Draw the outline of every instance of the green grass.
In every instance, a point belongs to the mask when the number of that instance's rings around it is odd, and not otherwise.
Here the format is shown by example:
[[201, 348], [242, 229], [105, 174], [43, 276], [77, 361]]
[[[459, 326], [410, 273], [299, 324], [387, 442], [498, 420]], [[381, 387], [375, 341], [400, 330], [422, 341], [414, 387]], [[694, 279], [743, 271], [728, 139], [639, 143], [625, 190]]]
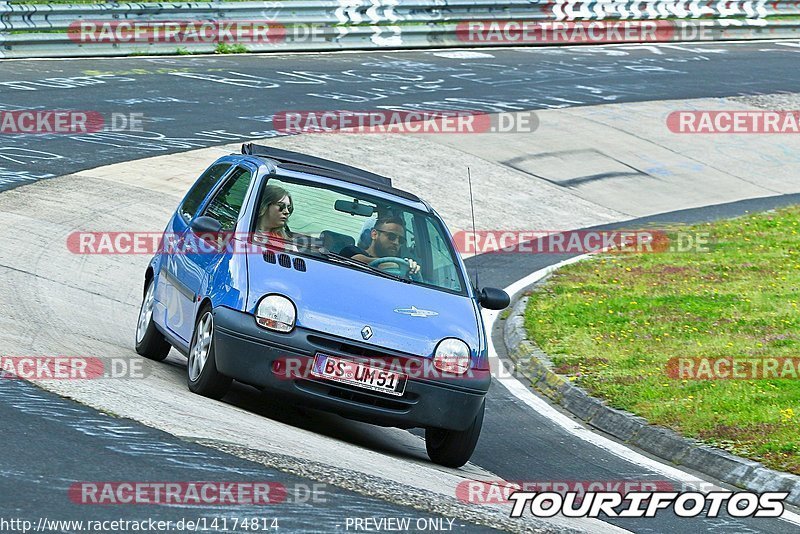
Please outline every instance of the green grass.
[[247, 53], [248, 51], [244, 45], [240, 44], [230, 44], [223, 42], [217, 43], [217, 44], [214, 52], [218, 54], [232, 54]]
[[800, 474], [800, 379], [678, 380], [666, 374], [667, 362], [674, 357], [745, 358], [800, 357], [800, 206], [788, 209], [693, 227], [693, 231], [710, 232], [714, 246], [707, 253], [608, 254], [565, 267], [532, 293], [526, 312], [526, 326], [529, 336], [552, 357], [556, 371], [618, 408], [636, 413], [655, 423], [782, 470]]

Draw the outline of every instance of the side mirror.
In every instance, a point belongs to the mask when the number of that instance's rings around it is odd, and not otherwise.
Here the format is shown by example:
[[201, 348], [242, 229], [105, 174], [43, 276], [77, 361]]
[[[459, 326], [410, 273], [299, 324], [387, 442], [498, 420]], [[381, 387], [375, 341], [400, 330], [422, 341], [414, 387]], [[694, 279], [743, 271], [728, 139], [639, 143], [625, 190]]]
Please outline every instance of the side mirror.
[[196, 234], [215, 234], [220, 232], [222, 228], [221, 223], [217, 220], [208, 216], [200, 216], [193, 220], [190, 225], [191, 230]]
[[510, 297], [506, 292], [500, 289], [489, 287], [485, 287], [480, 291], [479, 298], [479, 304], [484, 308], [492, 310], [502, 310], [509, 306], [510, 302]]

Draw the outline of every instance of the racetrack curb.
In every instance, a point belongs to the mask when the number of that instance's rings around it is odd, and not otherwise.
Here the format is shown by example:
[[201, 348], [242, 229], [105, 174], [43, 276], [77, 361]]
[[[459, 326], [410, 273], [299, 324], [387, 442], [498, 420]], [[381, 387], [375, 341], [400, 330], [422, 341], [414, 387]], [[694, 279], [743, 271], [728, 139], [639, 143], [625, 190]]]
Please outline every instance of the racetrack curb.
[[679, 466], [686, 467], [740, 488], [760, 493], [769, 491], [790, 492], [784, 503], [800, 506], [800, 476], [769, 469], [755, 461], [739, 457], [717, 448], [711, 447], [693, 439], [684, 437], [669, 429], [649, 424], [645, 419], [628, 412], [612, 408], [603, 401], [591, 396], [584, 390], [552, 370], [552, 361], [535, 343], [528, 339], [524, 326], [524, 311], [528, 301], [527, 290], [544, 281], [544, 277], [519, 293], [503, 326], [503, 339], [509, 358], [514, 362], [516, 374], [529, 381], [528, 385], [551, 401], [560, 405], [586, 424], [598, 429], [622, 441]]

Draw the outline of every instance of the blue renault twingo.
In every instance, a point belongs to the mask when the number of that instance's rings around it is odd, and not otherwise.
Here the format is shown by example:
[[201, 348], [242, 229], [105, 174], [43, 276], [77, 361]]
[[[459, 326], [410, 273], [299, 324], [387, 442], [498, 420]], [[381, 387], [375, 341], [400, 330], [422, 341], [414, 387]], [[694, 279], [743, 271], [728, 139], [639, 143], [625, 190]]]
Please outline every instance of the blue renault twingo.
[[508, 294], [496, 288], [473, 289], [463, 263], [441, 218], [423, 199], [393, 187], [389, 178], [325, 159], [247, 143], [241, 153], [219, 158], [198, 178], [167, 225], [159, 252], [152, 259], [145, 272], [144, 295], [136, 331], [136, 352], [148, 358], [163, 361], [172, 346], [187, 357], [187, 384], [192, 392], [221, 399], [235, 379], [304, 405], [374, 424], [404, 428], [424, 427], [429, 458], [443, 466], [460, 467], [469, 460], [480, 434], [491, 377], [481, 308], [504, 309], [509, 303]]

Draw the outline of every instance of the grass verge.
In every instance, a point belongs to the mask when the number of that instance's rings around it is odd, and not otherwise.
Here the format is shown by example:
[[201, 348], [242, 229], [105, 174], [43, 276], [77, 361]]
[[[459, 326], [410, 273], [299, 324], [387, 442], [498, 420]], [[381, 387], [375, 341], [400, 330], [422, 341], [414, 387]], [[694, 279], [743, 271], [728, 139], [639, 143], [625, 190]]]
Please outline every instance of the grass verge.
[[708, 252], [671, 252], [644, 254], [606, 254], [565, 267], [532, 292], [524, 318], [528, 336], [550, 355], [558, 372], [613, 406], [643, 416], [649, 421], [780, 470], [800, 474], [800, 376], [782, 371], [783, 378], [687, 379], [668, 372], [676, 358], [731, 358], [747, 362], [800, 357], [800, 206], [682, 229], [689, 232], [708, 233], [713, 244]]

